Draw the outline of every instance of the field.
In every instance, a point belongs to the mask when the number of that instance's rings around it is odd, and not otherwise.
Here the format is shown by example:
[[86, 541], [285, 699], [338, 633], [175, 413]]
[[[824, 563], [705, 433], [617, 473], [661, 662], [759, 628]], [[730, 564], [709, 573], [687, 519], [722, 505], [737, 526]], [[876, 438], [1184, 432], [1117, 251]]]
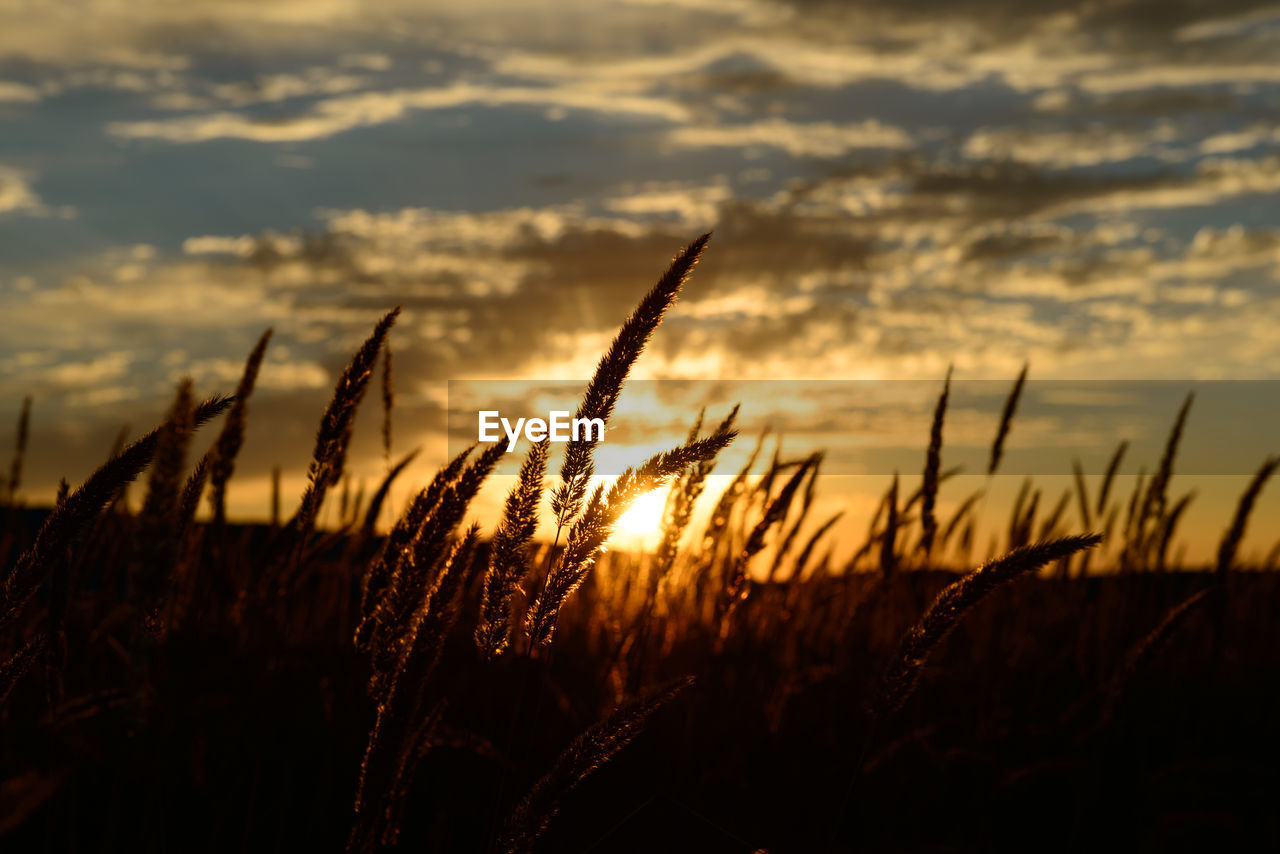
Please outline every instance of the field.
[[[251, 353], [235, 397], [196, 402], [184, 382], [163, 425], [120, 451], [48, 511], [16, 502], [28, 437], [23, 416], [0, 537], [0, 831], [5, 851], [565, 851], [1218, 850], [1279, 846], [1277, 575], [1237, 558], [1252, 507], [1278, 463], [1265, 460], [1222, 538], [1215, 566], [1175, 568], [1168, 552], [1186, 504], [1167, 495], [1186, 407], [1152, 476], [1124, 495], [1114, 476], [1078, 477], [1074, 500], [1046, 508], [1030, 489], [1016, 502], [997, 556], [973, 568], [975, 495], [945, 519], [937, 512], [948, 386], [943, 382], [917, 491], [894, 479], [873, 519], [810, 518], [822, 456], [789, 459], [758, 452], [721, 495], [703, 493], [718, 453], [735, 440], [734, 413], [690, 413], [690, 437], [609, 483], [592, 478], [594, 442], [570, 443], [560, 472], [548, 472], [548, 444], [530, 447], [501, 517], [468, 528], [470, 504], [504, 451], [502, 444], [467, 449], [396, 513], [384, 503], [400, 464], [366, 503], [341, 488], [356, 407], [372, 390], [389, 418], [395, 402], [389, 370], [377, 371], [398, 312], [391, 311], [352, 360], [321, 420], [307, 488], [292, 514], [255, 527], [225, 521], [225, 493], [250, 416], [253, 386], [269, 336]], [[684, 250], [625, 322], [584, 393], [578, 416], [609, 418], [630, 371], [703, 251], [704, 237]], [[606, 549], [619, 517], [636, 498], [670, 482], [661, 544], [644, 555]], [[1023, 385], [1016, 380], [994, 435], [988, 475], [996, 475]], [[863, 541], [852, 561], [833, 561], [826, 546], [838, 531]], [[208, 455], [188, 460], [190, 437], [200, 428], [220, 431]], [[317, 528], [324, 503], [340, 501], [338, 527]], [[127, 485], [143, 477], [141, 500], [129, 501]], [[692, 524], [699, 499], [714, 510]]]

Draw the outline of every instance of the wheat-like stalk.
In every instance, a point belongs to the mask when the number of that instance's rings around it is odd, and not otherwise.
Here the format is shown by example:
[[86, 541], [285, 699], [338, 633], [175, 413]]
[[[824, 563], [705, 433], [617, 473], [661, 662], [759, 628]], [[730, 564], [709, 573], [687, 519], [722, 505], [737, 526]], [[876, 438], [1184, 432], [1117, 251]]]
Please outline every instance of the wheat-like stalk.
[[365, 542], [374, 535], [383, 506], [392, 487], [398, 478], [420, 453], [420, 449], [415, 449], [389, 468], [369, 502], [361, 528], [360, 541]]
[[138, 521], [138, 552], [129, 574], [133, 602], [144, 614], [150, 614], [168, 583], [178, 545], [177, 515], [180, 510], [187, 447], [194, 430], [192, 407], [192, 381], [187, 377], [181, 381], [174, 401], [158, 439], [148, 481], [148, 486]]
[[1166, 570], [1168, 549], [1172, 541], [1179, 521], [1196, 494], [1194, 489], [1180, 498], [1166, 516], [1161, 527], [1156, 556], [1156, 570], [1162, 572]]
[[1099, 492], [1096, 510], [1098, 517], [1102, 517], [1105, 513], [1110, 492], [1129, 444], [1127, 440], [1123, 440], [1118, 445], [1109, 461]]
[[1096, 545], [1102, 538], [1091, 534], [1067, 537], [1017, 548], [1003, 556], [986, 564], [950, 585], [941, 592], [918, 622], [904, 636], [898, 652], [885, 672], [880, 693], [872, 705], [872, 712], [877, 716], [898, 711], [914, 691], [922, 670], [930, 655], [970, 609], [996, 589], [1021, 575]]
[[549, 439], [533, 444], [520, 470], [517, 483], [507, 497], [503, 515], [490, 543], [488, 568], [484, 578], [479, 619], [473, 637], [481, 654], [491, 659], [501, 654], [508, 645], [512, 603], [518, 590], [519, 582], [529, 569], [527, 548], [536, 530], [539, 505], [542, 499], [544, 478], [550, 449]]
[[16, 684], [32, 667], [45, 647], [47, 638], [41, 633], [30, 638], [11, 656], [0, 665], [0, 708], [4, 704]]
[[1126, 555], [1121, 559], [1124, 566], [1133, 566], [1142, 562], [1149, 545], [1147, 527], [1148, 520], [1154, 520], [1157, 526], [1164, 515], [1167, 501], [1167, 489], [1173, 473], [1173, 465], [1189, 411], [1195, 395], [1189, 392], [1174, 421], [1159, 465], [1149, 483], [1137, 516], [1133, 523], [1132, 532], [1126, 545]]
[[636, 498], [656, 488], [689, 465], [712, 458], [727, 446], [737, 434], [730, 429], [682, 445], [652, 457], [636, 468], [626, 470], [612, 485], [607, 494], [599, 487], [571, 529], [564, 553], [560, 561], [548, 574], [542, 590], [535, 599], [526, 616], [525, 629], [534, 644], [544, 646], [550, 644], [560, 609], [568, 598], [585, 580], [621, 516]]
[[1071, 491], [1067, 490], [1062, 493], [1041, 524], [1039, 534], [1039, 539], [1044, 540], [1053, 536], [1065, 512], [1072, 495]]
[[[708, 232], [689, 244], [672, 262], [667, 270], [626, 320], [598, 364], [574, 418], [601, 419], [607, 424], [629, 372], [695, 266], [710, 237]], [[579, 514], [593, 471], [592, 455], [599, 438], [593, 434], [568, 444], [560, 474], [561, 482], [552, 494], [551, 507], [558, 528], [567, 525]]]
[[753, 494], [759, 496], [763, 505], [767, 506], [772, 494], [772, 487], [776, 477], [786, 468], [782, 459], [782, 436], [776, 438], [770, 463], [761, 479], [756, 485]]
[[211, 449], [202, 456], [186, 480], [178, 504], [177, 525], [181, 537], [190, 529], [198, 509], [199, 502], [201, 498], [211, 470], [215, 451]]
[[508, 820], [498, 849], [506, 854], [523, 854], [532, 850], [558, 812], [563, 798], [591, 774], [602, 766], [641, 733], [650, 717], [692, 683], [692, 678], [685, 678], [656, 691], [642, 699], [618, 708], [605, 719], [579, 735], [559, 757], [551, 768], [520, 802]]
[[[905, 515], [921, 502], [923, 495], [923, 481], [910, 495], [905, 502], [900, 502], [899, 511]], [[963, 466], [955, 466], [941, 471], [937, 474], [937, 488], [963, 472]]]
[[[787, 558], [799, 532], [807, 520], [815, 498], [817, 480], [825, 453], [819, 452], [812, 455], [811, 464], [807, 464], [807, 477], [799, 511], [794, 521], [783, 535], [775, 552], [773, 561], [768, 572], [768, 581], [774, 581]], [[780, 528], [785, 521], [785, 517], [779, 522]]]
[[459, 453], [437, 472], [427, 488], [420, 491], [386, 537], [380, 551], [369, 565], [361, 580], [360, 622], [353, 639], [357, 648], [366, 649], [374, 627], [373, 614], [385, 595], [387, 586], [403, 560], [408, 559], [410, 548], [428, 516], [436, 507], [445, 490], [455, 483], [476, 445], [472, 444]]
[[977, 503], [985, 494], [985, 490], [979, 489], [969, 495], [960, 503], [943, 530], [940, 545], [942, 549], [946, 548], [953, 534], [965, 519], [969, 517]]
[[730, 522], [733, 508], [746, 492], [750, 473], [764, 445], [766, 434], [763, 430], [747, 461], [717, 501], [701, 539], [702, 551], [708, 554], [708, 560], [714, 560], [714, 552]]
[[418, 664], [414, 671], [416, 677], [423, 681], [436, 668], [443, 650], [445, 639], [458, 617], [460, 596], [467, 586], [476, 548], [479, 542], [480, 526], [474, 522], [454, 545], [415, 611], [400, 644], [401, 653], [392, 680], [388, 683], [391, 688], [395, 687], [396, 679], [403, 675], [411, 665]]
[[466, 586], [479, 537], [479, 524], [473, 524], [453, 547], [430, 586], [423, 593], [404, 631], [393, 668], [377, 686], [378, 713], [361, 765], [354, 810], [359, 816], [349, 849], [370, 850], [372, 838], [384, 845], [393, 844], [398, 834], [401, 807], [407, 795], [413, 769], [426, 736], [422, 722], [438, 720], [438, 714], [423, 715], [424, 687], [438, 664], [446, 638], [456, 622], [459, 610], [459, 596]]
[[432, 574], [446, 557], [444, 549], [449, 537], [465, 515], [470, 504], [505, 451], [505, 445], [498, 443], [488, 447], [461, 473], [456, 481], [444, 489], [436, 506], [430, 511], [391, 574], [386, 591], [371, 614], [372, 629], [369, 646], [373, 656], [373, 684], [384, 678], [393, 666], [406, 641], [406, 630], [411, 620], [418, 592], [429, 584]]
[[7, 503], [11, 506], [16, 504], [18, 491], [20, 487], [24, 459], [28, 443], [32, 398], [28, 396], [23, 399], [19, 416], [15, 444], [15, 451], [11, 464], [7, 484]]
[[939, 483], [940, 460], [943, 441], [943, 428], [949, 395], [952, 371], [949, 367], [943, 389], [939, 396], [932, 423], [921, 489], [921, 516], [922, 532], [919, 547], [927, 561], [932, 550], [937, 531], [937, 523], [935, 512]]
[[1142, 514], [1143, 522], [1148, 518], [1159, 519], [1164, 513], [1167, 497], [1167, 489], [1173, 473], [1173, 466], [1190, 408], [1194, 400], [1194, 393], [1188, 393], [1176, 417], [1169, 436], [1158, 468], [1149, 485]]
[[1147, 667], [1183, 623], [1188, 615], [1209, 596], [1210, 589], [1204, 589], [1193, 594], [1168, 611], [1155, 627], [1132, 646], [1126, 654], [1122, 665], [1113, 676], [1104, 695], [1103, 706], [1100, 718], [1103, 722], [1109, 721], [1138, 674]]
[[997, 431], [992, 447], [987, 472], [988, 476], [993, 475], [999, 467], [1003, 454], [1005, 442], [1009, 434], [1018, 403], [1021, 396], [1029, 368], [1029, 364], [1024, 364], [1005, 401]]
[[161, 630], [173, 629], [187, 614], [200, 566], [199, 559], [188, 559], [195, 528], [194, 519], [217, 449], [212, 447], [199, 460], [184, 484], [174, 519], [174, 525], [178, 546], [173, 567], [173, 575], [169, 585], [171, 593], [167, 602]]
[[749, 592], [747, 568], [752, 558], [765, 548], [768, 532], [774, 527], [782, 523], [793, 501], [799, 486], [819, 458], [814, 456], [805, 460], [786, 482], [751, 531], [727, 572], [725, 587], [717, 604], [717, 617], [723, 630], [732, 612]]
[[806, 580], [805, 571], [807, 567], [812, 553], [817, 544], [844, 515], [844, 511], [838, 511], [821, 524], [809, 538], [795, 560], [792, 578], [798, 581]]
[[[660, 590], [670, 581], [679, 551], [679, 545], [692, 519], [694, 507], [704, 490], [707, 478], [715, 468], [715, 457], [691, 465], [680, 475], [672, 489], [664, 513], [663, 538], [654, 556], [652, 577], [647, 591], [646, 612], [650, 610]], [[717, 432], [726, 432], [733, 429], [739, 412], [739, 405], [735, 405], [717, 428]], [[705, 410], [699, 414], [687, 440], [693, 441], [700, 432]]]
[[[46, 519], [31, 547], [19, 557], [0, 585], [0, 629], [14, 620], [52, 565], [52, 561], [79, 538], [98, 514], [111, 504], [124, 486], [135, 479], [150, 463], [164, 427], [152, 431], [125, 448], [97, 470], [58, 507]], [[232, 401], [226, 397], [214, 397], [196, 407], [191, 421], [197, 428], [225, 411]]]
[[236, 390], [234, 401], [214, 446], [214, 455], [209, 474], [210, 499], [215, 527], [225, 525], [226, 486], [234, 471], [234, 463], [243, 443], [249, 398], [253, 392], [264, 356], [273, 331], [269, 327], [261, 336], [246, 360], [245, 366]]
[[352, 500], [351, 481], [349, 473], [345, 473], [341, 480], [341, 490], [339, 499], [338, 522], [340, 528], [346, 525]]
[[1017, 521], [1009, 544], [1010, 548], [1025, 545], [1031, 541], [1032, 534], [1039, 508], [1042, 492], [1038, 487], [1031, 492], [1030, 497], [1025, 506], [1025, 511], [1021, 518]]
[[1134, 488], [1130, 496], [1126, 512], [1124, 532], [1125, 536], [1124, 545], [1121, 555], [1120, 568], [1122, 572], [1133, 568], [1128, 558], [1131, 554], [1130, 546], [1135, 536], [1136, 526], [1139, 516], [1140, 499], [1145, 494], [1144, 487], [1146, 483], [1147, 475], [1145, 467], [1140, 467]]
[[1093, 514], [1088, 494], [1088, 489], [1083, 468], [1078, 458], [1073, 458], [1072, 462], [1073, 478], [1074, 487], [1077, 500], [1077, 508], [1080, 515], [1081, 525], [1086, 528], [1091, 527], [1093, 522]]
[[401, 309], [396, 307], [379, 321], [373, 332], [355, 355], [339, 379], [321, 421], [308, 475], [308, 483], [299, 508], [291, 523], [293, 539], [299, 544], [309, 535], [328, 489], [339, 482], [344, 466], [345, 456], [356, 411], [363, 397], [382, 346]]
[[1280, 465], [1280, 456], [1266, 460], [1251, 480], [1245, 491], [1241, 496], [1232, 524], [1223, 537], [1218, 552], [1216, 570], [1220, 577], [1229, 572], [1233, 566], [1239, 545], [1243, 538], [1248, 520], [1254, 505], [1263, 487]]
[[279, 466], [273, 466], [271, 474], [270, 522], [270, 526], [273, 531], [277, 531], [280, 527], [281, 521], [281, 470]]
[[382, 424], [382, 440], [384, 457], [387, 465], [390, 467], [392, 447], [392, 416], [395, 400], [392, 351], [389, 341], [384, 345], [383, 362], [383, 370], [381, 376], [381, 394], [383, 419]]
[[885, 498], [886, 525], [880, 539], [881, 546], [879, 555], [881, 576], [886, 579], [893, 573], [896, 563], [895, 553], [898, 525], [898, 499], [899, 481], [898, 474], [895, 472], [891, 486]]

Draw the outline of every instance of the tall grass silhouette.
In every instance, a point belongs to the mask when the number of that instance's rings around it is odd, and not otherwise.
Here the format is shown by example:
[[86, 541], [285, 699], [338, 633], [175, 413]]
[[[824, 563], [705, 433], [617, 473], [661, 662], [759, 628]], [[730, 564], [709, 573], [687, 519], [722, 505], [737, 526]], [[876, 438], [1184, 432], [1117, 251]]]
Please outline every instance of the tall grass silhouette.
[[[1051, 766], [1068, 777], [1037, 809], [1062, 808], [1153, 772], [1150, 756], [1116, 748], [1137, 733], [1172, 763], [1203, 749], [1245, 763], [1253, 735], [1187, 744], [1172, 735], [1226, 707], [1251, 735], [1250, 680], [1276, 674], [1275, 576], [1240, 572], [1240, 544], [1259, 494], [1279, 464], [1268, 459], [1245, 491], [1212, 573], [1174, 573], [1169, 548], [1191, 496], [1169, 499], [1170, 483], [1190, 398], [1177, 416], [1162, 459], [1127, 498], [1118, 493], [1122, 443], [1097, 484], [1075, 463], [1073, 488], [1052, 504], [1029, 479], [1015, 500], [997, 555], [972, 568], [975, 524], [987, 490], [972, 492], [941, 513], [950, 371], [935, 406], [918, 487], [896, 474], [870, 520], [843, 511], [815, 518], [823, 454], [764, 459], [765, 436], [719, 493], [710, 489], [718, 457], [737, 437], [738, 410], [693, 420], [686, 439], [610, 480], [595, 478], [597, 441], [574, 441], [548, 485], [549, 443], [530, 446], [498, 519], [470, 521], [473, 504], [506, 450], [501, 444], [463, 450], [420, 487], [379, 536], [391, 489], [418, 453], [392, 461], [393, 372], [389, 350], [398, 308], [383, 316], [341, 375], [322, 417], [303, 494], [283, 521], [276, 469], [271, 526], [230, 524], [225, 507], [271, 331], [251, 351], [235, 395], [198, 402], [184, 379], [162, 424], [116, 454], [45, 513], [20, 506], [23, 461], [31, 446], [30, 402], [23, 406], [5, 497], [0, 622], [0, 827], [15, 850], [60, 849], [73, 834], [101, 828], [126, 850], [244, 850], [295, 844], [334, 850], [530, 851], [636, 849], [720, 849], [849, 850], [883, 847], [889, 837], [981, 847], [995, 837], [951, 802], [967, 785], [996, 799]], [[610, 419], [632, 369], [709, 244], [705, 234], [682, 250], [625, 321], [584, 391], [576, 416]], [[384, 478], [366, 504], [343, 475], [358, 410], [380, 361]], [[659, 542], [651, 554], [607, 549], [619, 519], [639, 496], [669, 485]], [[1028, 374], [1023, 367], [994, 426], [987, 476], [998, 472]], [[944, 809], [938, 827], [878, 831], [863, 818]], [[1214, 709], [1165, 702], [1192, 676], [1218, 691]], [[227, 415], [208, 455], [193, 461], [188, 452], [194, 431]], [[336, 530], [316, 525], [335, 490], [343, 495]], [[837, 561], [830, 543], [840, 535], [860, 538], [852, 558]], [[961, 789], [940, 788], [912, 773], [939, 768]], [[146, 492], [136, 512], [122, 493], [146, 472]], [[1212, 599], [1219, 619], [1209, 626], [1199, 605]], [[699, 501], [709, 508], [705, 527], [692, 524]], [[207, 491], [208, 523], [195, 510]]]

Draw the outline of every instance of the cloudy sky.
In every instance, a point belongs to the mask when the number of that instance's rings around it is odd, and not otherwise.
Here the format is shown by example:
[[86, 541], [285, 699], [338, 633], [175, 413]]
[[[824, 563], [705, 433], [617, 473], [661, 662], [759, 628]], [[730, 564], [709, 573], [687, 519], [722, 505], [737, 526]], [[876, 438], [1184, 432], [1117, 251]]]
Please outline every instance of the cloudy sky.
[[[1038, 379], [1203, 381], [1280, 379], [1280, 229], [1280, 8], [1257, 2], [933, 0], [923, 3], [732, 0], [469, 0], [465, 2], [0, 0], [0, 401], [0, 419], [11, 424], [24, 394], [36, 397], [28, 488], [33, 496], [89, 471], [125, 422], [139, 430], [158, 419], [176, 379], [190, 374], [202, 391], [229, 390], [260, 331], [276, 328], [254, 408], [236, 509], [255, 512], [272, 463], [302, 475], [315, 422], [340, 367], [387, 306], [406, 307], [393, 339], [401, 400], [397, 445], [441, 454], [448, 379], [584, 379], [621, 318], [679, 247], [707, 228], [716, 233], [703, 265], [640, 365], [639, 376], [768, 380], [939, 380], [950, 363], [963, 380], [1009, 380], [1027, 359]], [[1099, 409], [1094, 467], [1134, 425]], [[381, 465], [375, 427], [363, 430], [355, 462], [375, 477]], [[1232, 495], [1250, 463], [1222, 463]], [[1205, 412], [1199, 440], [1209, 443], [1226, 428]], [[1231, 508], [1209, 504], [1204, 524], [1221, 526]], [[1164, 429], [1181, 394], [1151, 414]]]

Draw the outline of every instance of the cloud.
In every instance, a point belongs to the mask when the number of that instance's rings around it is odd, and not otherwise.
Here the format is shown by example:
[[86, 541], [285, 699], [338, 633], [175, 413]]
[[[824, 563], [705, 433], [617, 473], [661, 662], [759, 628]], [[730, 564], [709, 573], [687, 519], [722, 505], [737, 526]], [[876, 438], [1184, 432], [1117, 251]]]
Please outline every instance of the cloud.
[[1048, 171], [1037, 164], [1008, 160], [956, 163], [910, 155], [877, 167], [849, 171], [792, 189], [798, 203], [878, 218], [878, 228], [915, 241], [948, 239], [957, 224], [967, 225], [1033, 216], [1044, 222], [1073, 215], [1114, 216], [1141, 211], [1173, 210], [1214, 205], [1231, 200], [1261, 196], [1280, 188], [1280, 158], [1202, 158], [1189, 170], [1158, 169], [1097, 172]]
[[39, 197], [33, 190], [25, 173], [0, 165], [0, 214], [19, 212], [32, 214], [42, 212], [44, 208]]
[[33, 173], [27, 170], [17, 169], [0, 164], [0, 217], [7, 215], [19, 215], [43, 218], [49, 217], [67, 220], [75, 218], [77, 213], [73, 206], [65, 205], [54, 207], [47, 205], [36, 192], [32, 185]]
[[[963, 376], [1012, 376], [1028, 356], [1039, 376], [1280, 374], [1280, 349], [1268, 331], [1280, 269], [1275, 235], [1263, 227], [1276, 192], [1274, 27], [1253, 3], [1128, 2], [925, 0], [923, 7], [876, 0], [856, 4], [619, 0], [548, 4], [324, 0], [120, 4], [86, 0], [75, 17], [28, 4], [0, 34], [0, 56], [34, 83], [0, 84], [0, 106], [36, 138], [68, 126], [67, 147], [37, 160], [42, 175], [0, 169], [0, 211], [45, 213], [39, 196], [118, 169], [138, 198], [103, 194], [54, 271], [23, 268], [0, 286], [0, 308], [13, 330], [0, 355], [5, 400], [41, 383], [70, 424], [159, 417], [177, 376], [190, 372], [203, 388], [227, 390], [261, 329], [276, 328], [254, 413], [274, 428], [249, 455], [251, 477], [306, 453], [327, 389], [379, 314], [398, 302], [406, 307], [395, 336], [405, 423], [428, 436], [439, 414], [442, 381], [459, 376], [585, 378], [625, 315], [675, 252], [702, 230], [715, 229], [712, 248], [638, 367], [641, 376], [933, 377], [954, 363]], [[468, 121], [480, 145], [458, 146], [447, 161], [427, 161], [406, 140], [446, 121]], [[191, 144], [218, 139], [271, 144], [166, 150], [121, 139]], [[156, 244], [153, 254], [99, 250], [109, 234]], [[120, 217], [119, 204], [147, 212], [145, 226]], [[399, 122], [405, 132], [338, 135]], [[428, 192], [426, 206], [405, 207], [409, 192]], [[171, 216], [168, 204], [201, 211], [201, 217]], [[228, 175], [214, 193], [200, 180]]]
[[972, 134], [964, 145], [964, 155], [974, 159], [1010, 160], [1054, 168], [1075, 168], [1122, 162], [1142, 157], [1179, 161], [1185, 156], [1171, 147], [1181, 136], [1169, 122], [1159, 122], [1149, 129], [1137, 131], [1105, 126], [1076, 130], [1037, 130], [1022, 128], [983, 129]]
[[183, 252], [190, 255], [225, 254], [246, 257], [251, 253], [257, 244], [256, 239], [248, 235], [243, 235], [235, 237], [211, 235], [187, 237], [182, 244]]
[[1228, 154], [1251, 149], [1263, 144], [1280, 143], [1280, 127], [1271, 127], [1263, 125], [1258, 125], [1241, 130], [1217, 134], [1202, 139], [1197, 146], [1201, 153], [1211, 155]]
[[370, 82], [368, 78], [356, 75], [337, 73], [321, 67], [313, 67], [302, 73], [280, 73], [261, 76], [251, 82], [245, 81], [213, 85], [209, 88], [214, 97], [233, 106], [267, 103], [308, 96], [341, 94], [364, 88]]
[[[324, 366], [314, 361], [283, 361], [274, 357], [278, 355], [278, 349], [265, 364], [255, 388], [270, 391], [325, 390], [332, 386], [333, 378]], [[174, 382], [185, 376], [189, 376], [201, 387], [233, 388], [242, 376], [245, 364], [241, 361], [219, 357], [191, 361], [186, 359], [176, 360], [169, 378]]]
[[158, 120], [109, 122], [106, 130], [115, 136], [137, 139], [152, 138], [177, 143], [197, 143], [219, 138], [235, 138], [272, 143], [321, 139], [359, 127], [379, 125], [398, 120], [411, 110], [441, 110], [473, 105], [553, 107], [678, 122], [689, 117], [688, 109], [670, 100], [645, 96], [615, 97], [585, 88], [490, 87], [461, 83], [444, 87], [364, 93], [321, 100], [301, 115], [260, 118], [227, 112]]
[[345, 68], [350, 68], [362, 70], [379, 72], [389, 70], [393, 64], [392, 58], [384, 53], [371, 52], [367, 53], [346, 54], [340, 58], [340, 65]]
[[1061, 214], [1083, 211], [1110, 213], [1125, 211], [1206, 207], [1229, 199], [1273, 193], [1280, 189], [1280, 156], [1255, 160], [1236, 158], [1207, 158], [1198, 162], [1194, 174], [1185, 178], [1173, 176], [1148, 179], [1143, 186], [1134, 186], [1126, 192], [1099, 193], [1092, 198], [1084, 198], [1062, 205]]
[[[253, 408], [244, 469], [252, 479], [279, 463], [300, 470], [331, 383], [378, 315], [394, 302], [406, 307], [393, 336], [397, 365], [402, 445], [427, 443], [438, 458], [443, 418], [438, 401], [443, 382], [457, 377], [584, 380], [622, 319], [675, 251], [692, 236], [691, 217], [716, 227], [711, 249], [640, 363], [635, 377], [757, 378], [784, 380], [935, 379], [952, 363], [963, 377], [1008, 378], [1029, 356], [1039, 377], [1113, 375], [1119, 363], [1130, 376], [1203, 377], [1245, 358], [1260, 371], [1280, 370], [1280, 348], [1264, 330], [1280, 303], [1265, 287], [1249, 293], [1248, 317], [1216, 278], [1220, 273], [1274, 276], [1280, 267], [1275, 234], [1244, 228], [1205, 230], [1174, 253], [1140, 227], [1008, 218], [1001, 212], [959, 221], [938, 197], [916, 196], [906, 176], [926, 171], [920, 163], [878, 176], [902, 194], [905, 208], [889, 217], [848, 215], [838, 198], [795, 188], [764, 201], [738, 198], [724, 182], [617, 187], [607, 214], [582, 203], [484, 212], [423, 209], [326, 211], [324, 233], [192, 237], [182, 258], [133, 251], [102, 259], [106, 271], [128, 260], [141, 266], [138, 278], [122, 283], [105, 276], [69, 281], [52, 291], [0, 297], [0, 307], [20, 331], [12, 345], [38, 354], [0, 384], [0, 392], [11, 396], [37, 382], [44, 416], [75, 424], [75, 418], [137, 421], [139, 411], [160, 411], [178, 376], [193, 375], [202, 391], [232, 388], [253, 338], [268, 324], [277, 328]], [[807, 425], [796, 409], [784, 409], [807, 441], [843, 447], [837, 427], [853, 424], [840, 411]], [[903, 418], [892, 408], [859, 425], [880, 438]], [[957, 413], [955, 440], [983, 433], [983, 418]], [[377, 449], [360, 445], [351, 470], [378, 471]], [[1072, 269], [1051, 263], [1064, 254], [1099, 262]], [[937, 241], [917, 240], [905, 223], [934, 228]], [[753, 417], [768, 413], [779, 399], [760, 398], [752, 406]], [[357, 440], [376, 444], [376, 428], [359, 428]], [[1057, 436], [1062, 430], [1032, 421], [1029, 428]]]
[[794, 157], [834, 158], [857, 149], [910, 149], [913, 143], [909, 135], [900, 128], [886, 125], [875, 119], [854, 123], [840, 124], [829, 122], [794, 123], [778, 117], [744, 124], [694, 125], [679, 127], [665, 136], [669, 143], [682, 148], [726, 148], [745, 149], [748, 153], [755, 148], [776, 148]]
[[[496, 67], [503, 74], [548, 81], [589, 78], [624, 91], [642, 91], [651, 86], [724, 80], [715, 69], [722, 65], [746, 63], [758, 72], [772, 71], [794, 85], [832, 89], [869, 81], [889, 81], [926, 91], [951, 91], [995, 80], [1020, 93], [1075, 85], [1099, 93], [1172, 86], [1275, 81], [1275, 70], [1265, 56], [1244, 57], [1215, 45], [1214, 51], [1192, 46], [1178, 36], [1179, 28], [1203, 22], [1205, 11], [1186, 4], [1161, 5], [1159, 15], [1146, 3], [1092, 5], [1072, 1], [1035, 5], [974, 0], [930, 3], [928, 26], [893, 2], [870, 2], [844, 6], [826, 3], [779, 4], [775, 10], [791, 7], [795, 14], [774, 13], [771, 17], [745, 18], [695, 39], [672, 39], [664, 52], [645, 42], [643, 55], [629, 55], [627, 50], [594, 53], [586, 50], [518, 51], [499, 57]], [[1244, 42], [1251, 34], [1247, 26], [1230, 31], [1227, 41]], [[756, 79], [776, 85], [767, 75]]]
[[1270, 62], [1222, 64], [1197, 63], [1154, 65], [1109, 69], [1081, 75], [1074, 83], [1089, 93], [1108, 95], [1139, 90], [1164, 89], [1190, 89], [1226, 85], [1238, 87], [1250, 84], [1272, 84], [1280, 82], [1280, 69]]
[[639, 57], [578, 58], [551, 54], [512, 53], [497, 60], [494, 69], [503, 74], [545, 81], [593, 80], [619, 91], [643, 91], [663, 80], [705, 81], [709, 70], [722, 63], [747, 59], [759, 70], [773, 70], [793, 84], [832, 89], [867, 80], [897, 80], [928, 90], [947, 90], [970, 84], [987, 73], [978, 69], [967, 69], [947, 61], [947, 57], [924, 50], [887, 52], [861, 44], [827, 44], [819, 39], [803, 39], [785, 30], [759, 34], [736, 33], [709, 39], [699, 44], [683, 45], [662, 54]]
[[124, 352], [113, 352], [104, 354], [84, 362], [66, 362], [46, 368], [38, 378], [42, 383], [63, 387], [95, 386], [104, 382], [123, 378], [133, 361], [131, 354]]
[[35, 87], [22, 83], [0, 80], [0, 102], [24, 102], [28, 103], [39, 101], [41, 97], [40, 91]]
[[[1274, 277], [1279, 260], [1269, 237], [1250, 231], [1208, 232], [1180, 254], [1167, 254], [1167, 234], [1114, 217], [1149, 208], [1204, 204], [1238, 195], [1268, 192], [1280, 170], [1264, 162], [1211, 161], [1190, 174], [1050, 179], [1024, 166], [949, 167], [910, 160], [792, 190], [762, 202], [738, 198], [726, 183], [636, 185], [607, 199], [608, 216], [593, 215], [582, 205], [476, 213], [407, 209], [382, 214], [358, 210], [327, 213], [333, 249], [309, 256], [321, 267], [338, 269], [370, 290], [345, 304], [373, 306], [377, 291], [404, 303], [421, 336], [411, 349], [437, 380], [455, 371], [493, 375], [571, 375], [584, 372], [662, 259], [702, 228], [715, 228], [713, 248], [647, 363], [656, 374], [731, 373], [746, 357], [763, 375], [833, 375], [841, 371], [925, 374], [954, 360], [970, 369], [1016, 367], [1025, 353], [1049, 366], [1089, 365], [1103, 352], [1113, 359], [1130, 337], [1154, 354], [1157, 336], [1178, 331], [1188, 346], [1185, 305], [1222, 311], [1198, 322], [1207, 339], [1228, 327], [1240, 298], [1259, 299], [1249, 288], [1216, 283], [1216, 276]], [[1141, 364], [1166, 375], [1192, 369], [1171, 345]], [[845, 192], [852, 186], [865, 196], [874, 185], [883, 198], [873, 211], [851, 211]], [[1095, 314], [1091, 308], [1104, 293], [1128, 314]], [[277, 259], [280, 269], [304, 263], [297, 247]], [[1215, 350], [1210, 361], [1229, 363], [1240, 347]], [[1063, 225], [1060, 219], [1085, 215], [1113, 219]]]
[[732, 198], [733, 192], [726, 182], [720, 182], [701, 187], [677, 183], [649, 183], [635, 187], [624, 187], [622, 193], [604, 201], [604, 205], [608, 210], [623, 214], [646, 217], [671, 218], [688, 229], [710, 228], [717, 222], [721, 205]]

